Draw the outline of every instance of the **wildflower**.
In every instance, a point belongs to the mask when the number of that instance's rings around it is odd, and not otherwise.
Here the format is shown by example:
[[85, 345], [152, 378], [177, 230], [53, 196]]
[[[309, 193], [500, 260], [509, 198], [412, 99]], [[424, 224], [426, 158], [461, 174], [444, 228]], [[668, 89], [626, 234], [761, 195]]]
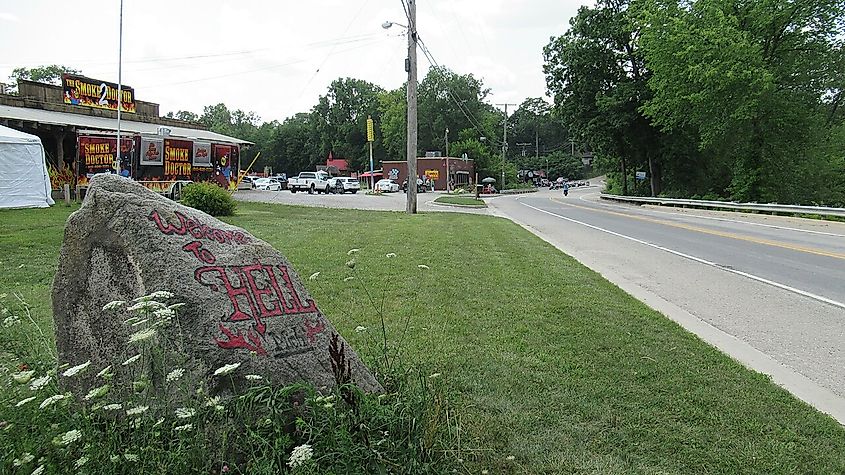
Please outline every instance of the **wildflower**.
[[14, 381], [21, 384], [25, 384], [29, 382], [35, 373], [34, 369], [29, 371], [22, 371], [17, 373], [11, 374]]
[[183, 419], [193, 417], [196, 413], [195, 409], [191, 408], [187, 408], [181, 407], [175, 410], [175, 414], [177, 418]]
[[110, 389], [110, 385], [107, 384], [100, 386], [89, 391], [87, 395], [83, 399], [88, 400], [99, 398], [104, 396], [108, 393]]
[[429, 374], [429, 379], [435, 379], [441, 376], [441, 373], [434, 373], [430, 375]]
[[67, 395], [63, 394], [59, 394], [49, 397], [42, 402], [38, 408], [43, 409], [53, 404], [58, 401], [59, 401], [68, 397]]
[[482, 470], [481, 473], [482, 475], [486, 475], [489, 474], [489, 471], [486, 469]]
[[156, 330], [151, 328], [146, 328], [148, 329], [141, 330], [132, 334], [129, 339], [129, 343], [134, 343], [146, 340], [156, 335]]
[[175, 310], [182, 307], [186, 305], [186, 304], [181, 302], [179, 303], [173, 304], [167, 307], [167, 308], [171, 310]]
[[109, 372], [113, 366], [109, 365], [108, 365], [95, 376], [100, 377], [102, 377], [107, 378], [112, 376], [113, 375]]
[[14, 325], [18, 323], [20, 323], [20, 318], [15, 315], [11, 315], [13, 316], [6, 317], [3, 322], [3, 326], [6, 328], [9, 328]]
[[350, 256], [360, 251], [361, 250], [356, 248], [354, 249], [350, 249], [347, 253], [348, 256]]
[[72, 367], [64, 371], [62, 375], [66, 377], [70, 377], [74, 376], [83, 372], [90, 366], [91, 362], [90, 359], [84, 363]]
[[130, 325], [133, 327], [139, 326], [148, 322], [150, 320], [146, 318], [135, 321], [133, 321]]
[[311, 446], [307, 444], [305, 444], [295, 447], [291, 453], [288, 464], [289, 468], [295, 468], [302, 465], [308, 461], [313, 457], [313, 451]]
[[41, 465], [40, 465], [30, 474], [33, 475], [40, 475], [44, 472], [45, 468], [43, 464]]
[[139, 458], [137, 454], [126, 453], [125, 452], [124, 457], [127, 461], [134, 462], [138, 462]]
[[264, 378], [262, 376], [254, 374], [247, 374], [246, 376], [245, 374], [245, 379], [251, 381], [256, 381], [261, 380]]
[[85, 456], [84, 456], [80, 458], [75, 462], [75, 468], [80, 468], [86, 464], [89, 460], [89, 458]]
[[20, 458], [15, 458], [13, 461], [13, 465], [17, 467], [24, 465], [34, 460], [34, 455], [28, 452], [23, 453]]
[[430, 268], [430, 267], [424, 264], [420, 264], [419, 263], [418, 268], [426, 270], [429, 270]]
[[54, 444], [56, 445], [67, 446], [79, 440], [82, 436], [82, 431], [74, 429], [69, 431], [54, 439]]
[[157, 427], [163, 423], [165, 419], [162, 417], [152, 426], [153, 428]]
[[113, 463], [115, 463], [119, 461], [120, 460], [120, 456], [118, 455], [113, 455], [111, 456], [110, 457], [110, 461]]
[[354, 269], [356, 264], [355, 258], [346, 262], [346, 266], [351, 269]]
[[227, 465], [223, 465], [221, 469], [221, 473], [225, 473], [229, 472], [229, 466]]
[[360, 325], [356, 327], [355, 330], [358, 333], [362, 333], [367, 331], [367, 328], [363, 326]]
[[510, 455], [505, 458], [509, 461], [511, 461], [515, 460], [515, 456], [514, 455]]
[[185, 371], [185, 370], [181, 368], [177, 368], [169, 372], [166, 376], [166, 381], [169, 382], [173, 382], [178, 380], [184, 375]]
[[320, 272], [316, 272], [312, 274], [311, 274], [308, 279], [310, 281], [315, 281], [320, 274]]
[[178, 432], [190, 430], [192, 428], [192, 424], [190, 423], [187, 424], [175, 427], [174, 430]]
[[393, 258], [397, 257], [397, 254], [392, 252], [391, 253], [387, 253], [386, 256], [388, 258]]
[[103, 406], [102, 405], [102, 409], [106, 411], [110, 411], [119, 410], [123, 408], [122, 404], [118, 403], [112, 403], [114, 404], [110, 404]]
[[125, 305], [127, 301], [120, 300], [116, 300], [108, 303], [101, 309], [104, 311], [108, 311], [115, 310]]
[[51, 379], [52, 378], [48, 375], [32, 380], [30, 384], [30, 389], [33, 391], [37, 391], [41, 389], [48, 384]]
[[141, 356], [141, 354], [139, 354], [129, 358], [121, 364], [124, 366], [130, 365], [131, 364], [138, 360]]
[[164, 304], [156, 301], [141, 301], [127, 308], [127, 310], [132, 311], [152, 311], [163, 308], [168, 307]]
[[174, 294], [170, 292], [164, 291], [155, 291], [150, 294], [143, 296], [137, 298], [132, 301], [135, 302], [142, 302], [149, 301], [166, 300], [172, 298]]
[[344, 277], [344, 282], [348, 282], [352, 280], [354, 280], [354, 276], [350, 276], [345, 278]]
[[150, 406], [137, 406], [133, 408], [131, 408], [126, 410], [126, 414], [127, 416], [138, 415], [142, 414], [148, 410]]
[[219, 368], [214, 371], [214, 376], [220, 376], [227, 375], [231, 373], [239, 367], [242, 363], [235, 363], [231, 364], [227, 364]]
[[214, 408], [214, 410], [219, 411], [223, 411], [224, 407], [220, 404], [221, 399], [220, 396], [216, 396], [211, 398], [206, 402], [206, 406]]
[[16, 404], [16, 407], [20, 407], [32, 401], [37, 398], [34, 396], [23, 399]]
[[169, 320], [171, 318], [175, 315], [175, 311], [169, 308], [163, 308], [153, 311], [153, 315], [157, 318], [165, 320]]

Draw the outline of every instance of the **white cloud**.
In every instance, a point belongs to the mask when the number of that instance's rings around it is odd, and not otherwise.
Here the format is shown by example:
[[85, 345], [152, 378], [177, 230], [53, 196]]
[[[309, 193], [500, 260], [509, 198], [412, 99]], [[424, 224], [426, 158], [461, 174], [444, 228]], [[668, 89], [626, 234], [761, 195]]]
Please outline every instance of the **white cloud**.
[[0, 20], [1, 20], [20, 23], [20, 19], [16, 16], [13, 14], [5, 12], [0, 12]]

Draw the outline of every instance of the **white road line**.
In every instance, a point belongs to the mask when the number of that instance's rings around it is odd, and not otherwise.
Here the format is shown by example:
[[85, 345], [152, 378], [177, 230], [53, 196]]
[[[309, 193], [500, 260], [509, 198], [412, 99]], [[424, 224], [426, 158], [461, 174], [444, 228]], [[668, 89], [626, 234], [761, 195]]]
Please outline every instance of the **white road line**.
[[[845, 238], [845, 234], [840, 234], [780, 226], [761, 223], [757, 223], [746, 221], [735, 220], [726, 218], [711, 217], [689, 214], [679, 213], [649, 209], [649, 211], [661, 214], [692, 218], [736, 223], [778, 229], [804, 233], [837, 237], [841, 237]], [[585, 195], [581, 195], [579, 199], [585, 202], [596, 204], [600, 206], [611, 208], [630, 210], [630, 207], [602, 203], [584, 199], [588, 196], [595, 196], [595, 193]]]
[[714, 262], [655, 244], [596, 226], [529, 205], [520, 201], [522, 205], [543, 213], [599, 231], [625, 239], [660, 250], [706, 265], [737, 275], [741, 276], [816, 300], [834, 306], [845, 309], [845, 303], [840, 302], [812, 293], [745, 272], [721, 266]]

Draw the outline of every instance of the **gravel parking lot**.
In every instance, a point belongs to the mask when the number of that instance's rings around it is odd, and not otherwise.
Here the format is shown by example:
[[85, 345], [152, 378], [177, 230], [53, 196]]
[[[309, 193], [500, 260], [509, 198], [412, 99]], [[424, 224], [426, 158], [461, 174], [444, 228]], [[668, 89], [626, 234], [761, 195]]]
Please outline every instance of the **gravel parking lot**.
[[[342, 194], [310, 194], [301, 192], [293, 193], [286, 191], [240, 190], [234, 194], [235, 199], [242, 201], [273, 203], [319, 207], [368, 210], [404, 211], [406, 207], [406, 196], [403, 192], [393, 193], [385, 193], [381, 195], [367, 195], [363, 190], [355, 194], [348, 193]], [[432, 203], [436, 198], [446, 193], [440, 192], [418, 193], [418, 210], [425, 212], [431, 211], [452, 212], [479, 214], [490, 214], [486, 208], [479, 209], [455, 207]]]

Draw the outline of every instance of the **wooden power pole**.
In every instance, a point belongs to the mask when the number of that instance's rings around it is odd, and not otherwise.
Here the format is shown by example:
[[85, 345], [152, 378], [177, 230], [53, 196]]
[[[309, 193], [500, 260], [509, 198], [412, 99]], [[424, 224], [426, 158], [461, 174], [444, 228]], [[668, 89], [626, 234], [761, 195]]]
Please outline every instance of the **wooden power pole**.
[[408, 0], [408, 67], [407, 102], [408, 106], [407, 115], [407, 191], [406, 214], [417, 214], [417, 188], [416, 183], [417, 175], [417, 55], [416, 0]]

